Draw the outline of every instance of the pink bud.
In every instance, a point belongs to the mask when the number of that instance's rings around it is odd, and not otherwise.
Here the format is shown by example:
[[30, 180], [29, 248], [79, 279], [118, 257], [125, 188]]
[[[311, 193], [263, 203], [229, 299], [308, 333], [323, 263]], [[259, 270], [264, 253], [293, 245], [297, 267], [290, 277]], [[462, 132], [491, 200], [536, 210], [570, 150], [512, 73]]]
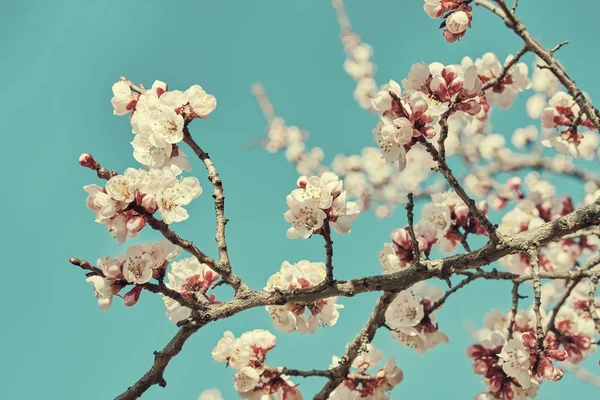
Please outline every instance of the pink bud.
[[445, 30], [443, 33], [444, 39], [449, 43], [453, 43], [457, 41], [463, 35], [454, 34], [448, 30]]
[[507, 182], [507, 186], [512, 190], [517, 191], [520, 189], [521, 182], [522, 182], [520, 177], [512, 177], [514, 178], [510, 178]]
[[568, 353], [566, 350], [562, 349], [553, 349], [547, 351], [548, 356], [558, 361], [565, 361], [568, 357]]
[[145, 216], [137, 215], [132, 217], [127, 220], [127, 230], [132, 234], [136, 234], [140, 232], [144, 227], [146, 224], [146, 220]]
[[472, 344], [467, 347], [467, 356], [472, 359], [477, 359], [481, 357], [486, 354], [486, 351], [484, 347], [478, 344]]
[[514, 393], [511, 385], [505, 385], [503, 389], [503, 390], [504, 399], [510, 400], [514, 399]]
[[157, 205], [155, 196], [147, 194], [145, 195], [144, 195], [142, 199], [141, 204], [148, 212], [148, 213], [153, 214], [156, 210], [158, 207]]
[[466, 227], [467, 223], [468, 223], [469, 213], [470, 213], [469, 208], [465, 205], [458, 205], [454, 207], [454, 212], [456, 216], [457, 221], [460, 226]]
[[486, 215], [489, 209], [489, 205], [487, 201], [486, 200], [482, 200], [477, 203], [477, 208], [483, 212]]
[[79, 158], [79, 164], [84, 167], [94, 170], [96, 170], [100, 168], [100, 164], [96, 162], [91, 154], [87, 153], [83, 153]]
[[445, 80], [448, 83], [452, 83], [457, 77], [458, 68], [456, 66], [452, 65], [447, 65], [442, 71], [442, 76]]
[[544, 356], [540, 358], [536, 372], [537, 378], [542, 378], [548, 381], [554, 382], [559, 380], [563, 377], [563, 373], [560, 369], [553, 365], [551, 360], [548, 357]]
[[400, 246], [406, 248], [404, 249], [412, 248], [410, 236], [407, 230], [402, 228], [399, 228], [392, 231], [391, 236], [392, 241], [399, 245]]
[[482, 108], [481, 107], [480, 103], [474, 100], [468, 100], [470, 101], [459, 103], [458, 107], [461, 111], [465, 112], [471, 115], [475, 115], [479, 114]]
[[427, 138], [427, 139], [431, 139], [436, 136], [437, 133], [434, 127], [430, 126], [425, 126], [420, 130], [421, 134]]
[[305, 176], [300, 176], [297, 181], [297, 184], [298, 188], [303, 189], [305, 189], [307, 184], [308, 178]]
[[487, 363], [483, 360], [480, 359], [475, 361], [474, 362], [472, 366], [473, 372], [478, 375], [484, 375], [487, 371], [489, 367]]
[[438, 75], [432, 78], [430, 85], [431, 90], [441, 98], [446, 98], [447, 88], [446, 82], [443, 77]]
[[142, 286], [134, 286], [129, 292], [124, 295], [123, 300], [125, 306], [128, 307], [135, 305], [138, 301], [142, 290]]
[[536, 347], [537, 340], [535, 336], [532, 332], [527, 332], [522, 334], [521, 339], [522, 340], [525, 347], [532, 349]]

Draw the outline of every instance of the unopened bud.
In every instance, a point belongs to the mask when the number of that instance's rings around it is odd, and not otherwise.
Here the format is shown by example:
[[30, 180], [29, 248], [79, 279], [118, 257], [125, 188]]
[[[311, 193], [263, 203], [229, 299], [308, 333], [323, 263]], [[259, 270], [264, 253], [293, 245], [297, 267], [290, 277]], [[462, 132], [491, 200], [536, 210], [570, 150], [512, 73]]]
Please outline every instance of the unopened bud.
[[98, 170], [100, 166], [95, 160], [91, 154], [87, 153], [83, 153], [79, 158], [79, 164], [84, 167], [94, 170]]
[[135, 305], [138, 301], [142, 290], [142, 286], [136, 286], [123, 296], [123, 301], [125, 306], [128, 307]]

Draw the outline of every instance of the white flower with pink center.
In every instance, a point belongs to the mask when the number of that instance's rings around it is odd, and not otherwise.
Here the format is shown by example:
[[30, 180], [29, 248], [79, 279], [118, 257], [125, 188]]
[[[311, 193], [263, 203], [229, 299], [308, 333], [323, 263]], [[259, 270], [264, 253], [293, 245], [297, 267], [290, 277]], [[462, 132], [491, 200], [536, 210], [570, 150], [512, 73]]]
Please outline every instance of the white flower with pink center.
[[94, 288], [95, 297], [98, 299], [98, 303], [100, 310], [104, 312], [108, 310], [112, 304], [113, 292], [111, 286], [111, 282], [108, 280], [99, 276], [91, 276], [85, 280], [92, 284]]
[[498, 356], [503, 360], [502, 367], [503, 370], [508, 376], [516, 378], [523, 388], [528, 388], [531, 383], [531, 379], [529, 370], [530, 366], [530, 354], [521, 341], [516, 339], [509, 339], [502, 349], [501, 353]]

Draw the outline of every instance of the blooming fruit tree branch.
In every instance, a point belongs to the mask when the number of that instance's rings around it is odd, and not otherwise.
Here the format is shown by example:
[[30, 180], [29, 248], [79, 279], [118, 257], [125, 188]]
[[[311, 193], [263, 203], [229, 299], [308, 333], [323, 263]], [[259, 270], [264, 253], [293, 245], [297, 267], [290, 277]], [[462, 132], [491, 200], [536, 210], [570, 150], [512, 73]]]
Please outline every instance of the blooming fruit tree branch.
[[[330, 166], [323, 164], [324, 150], [307, 148], [308, 134], [278, 116], [262, 85], [252, 87], [267, 122], [268, 137], [259, 143], [272, 154], [283, 150], [300, 175], [285, 201], [287, 209], [283, 217], [290, 227], [285, 234], [289, 239], [324, 240], [324, 262], [307, 260], [283, 261], [261, 289], [249, 287], [237, 274], [228, 254], [224, 185], [217, 168], [220, 149], [211, 149], [215, 162], [192, 133], [192, 123], [201, 124], [216, 108], [216, 98], [197, 85], [180, 92], [157, 80], [148, 88], [123, 78], [112, 86], [114, 115], [127, 115], [133, 132], [133, 158], [143, 166], [120, 172], [108, 169], [85, 152], [78, 163], [96, 172], [100, 184], [85, 185], [86, 205], [120, 245], [147, 228], [158, 232], [164, 240], [128, 246], [120, 255], [100, 256], [95, 263], [71, 257], [70, 263], [84, 271], [103, 312], [108, 310], [116, 297], [127, 307], [135, 306], [144, 291], [163, 296], [168, 319], [179, 327], [173, 339], [160, 351], [146, 374], [115, 398], [122, 400], [140, 398], [152, 385], [165, 386], [164, 371], [191, 336], [207, 324], [262, 306], [273, 320], [272, 330], [290, 334], [310, 334], [349, 317], [339, 299], [369, 292], [382, 292], [370, 316], [351, 342], [332, 357], [332, 363], [309, 370], [267, 364], [267, 354], [276, 347], [276, 337], [269, 328], [234, 333], [227, 330], [212, 350], [212, 357], [234, 370], [233, 384], [241, 399], [303, 399], [301, 378], [327, 378], [314, 399], [386, 399], [405, 376], [393, 357], [386, 358], [371, 342], [382, 327], [398, 344], [423, 354], [451, 341], [434, 318], [455, 292], [478, 281], [511, 281], [509, 309], [490, 311], [467, 350], [475, 374], [482, 376], [483, 387], [475, 400], [536, 398], [540, 384], [556, 384], [567, 370], [596, 385], [599, 380], [581, 368], [581, 361], [596, 355], [600, 333], [599, 302], [595, 292], [600, 278], [600, 176], [579, 167], [573, 158], [598, 158], [600, 114], [555, 58], [564, 42], [548, 50], [538, 44], [517, 16], [518, 0], [509, 5], [503, 0], [424, 0], [424, 10], [429, 17], [441, 20], [442, 36], [449, 43], [468, 39], [467, 32], [478, 12], [491, 12], [523, 41], [523, 47], [502, 63], [492, 52], [474, 60], [466, 57], [457, 64], [416, 62], [403, 80], [377, 85], [371, 47], [354, 32], [342, 0], [332, 0], [347, 58], [343, 68], [358, 83], [353, 94], [359, 106], [377, 117], [372, 134], [375, 144], [354, 155], [337, 155]], [[392, 231], [379, 254], [382, 274], [345, 280], [335, 278], [334, 237], [351, 233], [353, 221], [373, 209], [378, 218], [388, 218], [400, 204], [406, 204], [406, 223]], [[204, 192], [199, 180], [192, 175], [186, 152], [188, 148], [203, 162], [214, 195], [216, 258], [212, 258], [205, 242], [199, 246], [175, 233], [174, 225], [189, 218], [186, 207]], [[532, 88], [535, 93], [527, 99], [526, 114], [541, 121], [541, 131], [533, 125], [515, 130], [510, 148], [502, 135], [490, 134], [493, 108], [509, 109], [516, 98]], [[583, 186], [583, 201], [578, 205], [539, 172], [566, 176]], [[230, 297], [216, 298], [214, 287], [228, 284], [234, 291]], [[218, 388], [203, 391], [200, 400], [221, 399]], [[532, 72], [522, 59], [533, 53], [536, 57]], [[448, 290], [431, 283], [432, 279], [446, 281]], [[459, 165], [469, 173], [458, 176], [454, 171]], [[493, 209], [502, 217], [492, 218], [488, 212]], [[479, 249], [469, 239], [479, 236]]]

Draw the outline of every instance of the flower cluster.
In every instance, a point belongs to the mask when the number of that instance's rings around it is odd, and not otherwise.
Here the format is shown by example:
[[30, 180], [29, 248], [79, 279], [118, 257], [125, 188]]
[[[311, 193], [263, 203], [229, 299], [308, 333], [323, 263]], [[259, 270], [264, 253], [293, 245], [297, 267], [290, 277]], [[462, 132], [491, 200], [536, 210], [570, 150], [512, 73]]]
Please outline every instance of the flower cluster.
[[97, 185], [88, 185], [83, 188], [88, 194], [86, 202], [87, 207], [95, 212], [96, 222], [106, 225], [109, 231], [119, 244], [123, 243], [127, 237], [135, 237], [146, 224], [146, 214], [152, 214], [157, 210], [166, 224], [183, 221], [189, 217], [187, 211], [183, 208], [202, 193], [202, 189], [198, 180], [193, 177], [183, 177], [177, 178], [177, 170], [173, 168], [154, 169], [147, 171], [140, 169], [129, 168], [121, 175], [112, 176], [107, 182], [104, 188]]
[[126, 251], [124, 256], [119, 255], [114, 258], [106, 256], [98, 259], [97, 264], [102, 271], [103, 276], [93, 275], [87, 278], [87, 282], [93, 284], [95, 295], [98, 300], [101, 311], [107, 311], [112, 303], [113, 296], [118, 294], [126, 285], [134, 285], [133, 289], [123, 296], [125, 306], [131, 306], [137, 303], [142, 289], [141, 285], [153, 278], [158, 279], [164, 277], [170, 261], [176, 258], [180, 252], [180, 248], [165, 240], [154, 244], [148, 243], [130, 246]]
[[308, 238], [314, 233], [320, 233], [325, 221], [329, 222], [336, 232], [344, 234], [351, 232], [351, 222], [358, 217], [360, 211], [357, 204], [347, 200], [347, 193], [343, 188], [343, 183], [335, 173], [327, 172], [319, 176], [306, 177], [302, 175], [297, 182], [298, 189], [293, 190], [286, 198], [288, 209], [284, 216], [286, 221], [292, 224], [287, 233], [287, 237], [292, 239], [303, 238]]
[[426, 282], [419, 282], [410, 289], [400, 292], [386, 311], [385, 316], [388, 325], [392, 331], [391, 335], [393, 339], [405, 346], [412, 348], [420, 354], [424, 354], [426, 351], [434, 348], [441, 343], [448, 343], [448, 337], [443, 333], [438, 330], [438, 325], [434, 319], [434, 310], [432, 306], [443, 297], [443, 292], [440, 288], [434, 287], [430, 287]]
[[[547, 327], [553, 317], [554, 323], [545, 334], [539, 347], [535, 327], [535, 314], [532, 309], [518, 311], [513, 317], [511, 313], [504, 315], [500, 310], [493, 310], [484, 318], [484, 327], [476, 332], [475, 336], [480, 343], [469, 346], [467, 354], [473, 361], [473, 370], [476, 374], [483, 375], [488, 389], [485, 394], [481, 394], [475, 399], [519, 399], [534, 398], [540, 385], [543, 380], [554, 382], [562, 379], [563, 371], [555, 365], [554, 361], [568, 361], [572, 363], [580, 363], [589, 354], [597, 349], [593, 342], [594, 324], [589, 316], [587, 300], [587, 285], [579, 285], [572, 291], [568, 301], [557, 310], [550, 307], [566, 292], [565, 282], [556, 281], [542, 286], [542, 307], [540, 311], [543, 316], [542, 324]], [[511, 327], [512, 336], [507, 336]]]
[[[490, 106], [495, 105], [503, 109], [508, 109], [521, 91], [531, 88], [532, 84], [528, 76], [529, 72], [527, 64], [523, 62], [519, 62], [509, 68], [502, 79], [493, 86], [489, 88], [485, 91], [485, 97], [487, 102]], [[463, 68], [467, 68], [473, 65], [477, 66], [478, 75], [482, 82], [486, 83], [490, 81], [501, 77], [504, 69], [513, 61], [514, 57], [510, 54], [506, 59], [503, 66], [494, 53], [489, 52], [474, 61], [468, 57], [463, 58], [461, 64]]]
[[[515, 191], [521, 196], [515, 196], [516, 202], [515, 207], [504, 215], [498, 230], [503, 234], [512, 235], [535, 228], [568, 214], [575, 209], [570, 196], [565, 195], [561, 197], [556, 195], [557, 190], [550, 182], [543, 180], [537, 172], [531, 172], [524, 178], [524, 193], [519, 189]], [[582, 236], [578, 238], [568, 238], [550, 243], [543, 248], [538, 257], [540, 268], [546, 272], [567, 271], [574, 267], [581, 257], [597, 249], [598, 240], [591, 236]], [[531, 272], [531, 263], [529, 257], [525, 254], [512, 254], [501, 259], [499, 263], [512, 273], [523, 274]]]
[[[389, 392], [403, 380], [403, 372], [396, 365], [395, 357], [390, 358], [386, 361], [385, 365], [374, 373], [368, 373], [367, 370], [371, 369], [383, 360], [383, 352], [377, 349], [371, 344], [367, 344], [365, 350], [357, 357], [353, 361], [352, 366], [357, 370], [349, 373], [347, 377], [328, 397], [331, 400], [356, 400], [360, 399], [381, 400], [389, 400]], [[334, 356], [332, 360], [331, 368], [335, 368], [339, 365], [340, 359]]]
[[373, 50], [371, 46], [361, 41], [360, 36], [353, 30], [349, 19], [344, 9], [343, 1], [339, 0], [333, 0], [332, 4], [335, 9], [341, 32], [341, 39], [347, 58], [344, 63], [344, 69], [348, 75], [352, 77], [357, 83], [354, 93], [354, 97], [360, 107], [367, 110], [371, 110], [371, 100], [377, 92], [377, 85], [373, 77], [377, 68], [372, 61]]
[[[525, 400], [527, 398], [535, 398], [539, 385], [539, 380], [531, 376], [529, 372], [530, 362], [530, 355], [521, 341], [511, 338], [507, 338], [510, 315], [506, 316], [499, 310], [493, 310], [484, 318], [484, 328], [475, 333], [479, 343], [470, 345], [467, 350], [467, 356], [473, 360], [473, 373], [484, 376], [484, 383], [487, 387], [487, 391], [476, 396], [476, 400], [509, 399]], [[520, 336], [534, 327], [534, 317], [532, 312], [519, 311], [514, 319], [513, 328], [513, 337]]]
[[390, 162], [398, 161], [401, 172], [406, 166], [406, 153], [417, 143], [420, 136], [429, 139], [433, 138], [439, 131], [438, 120], [443, 114], [448, 113], [446, 117], [459, 111], [466, 116], [475, 116], [485, 111], [483, 106], [485, 102], [480, 96], [483, 85], [475, 65], [464, 68], [460, 65], [445, 66], [439, 63], [428, 64], [424, 62], [412, 65], [407, 79], [401, 81], [406, 93], [403, 97], [400, 85], [392, 80], [380, 90], [372, 101], [373, 108], [381, 113], [381, 119], [373, 131], [374, 140], [380, 146], [383, 158]]
[[[384, 248], [380, 251], [379, 256], [382, 267], [385, 274], [390, 274], [407, 268], [414, 263], [417, 254], [414, 249], [412, 243], [408, 230], [405, 228], [399, 228], [392, 231], [391, 235], [392, 243], [384, 243]], [[437, 242], [437, 232], [433, 226], [426, 223], [420, 222], [415, 225], [414, 229], [419, 249], [419, 253], [429, 254], [433, 245]]]
[[112, 89], [114, 96], [111, 101], [113, 105], [115, 115], [125, 115], [131, 112], [130, 119], [133, 132], [136, 136], [132, 143], [135, 159], [148, 168], [160, 168], [167, 167], [172, 165], [184, 170], [189, 170], [190, 166], [183, 152], [178, 148], [177, 143], [183, 140], [185, 126], [192, 120], [196, 118], [204, 118], [216, 108], [216, 97], [206, 93], [199, 85], [192, 86], [184, 92], [177, 90], [169, 91], [166, 83], [156, 80], [149, 90], [132, 91], [130, 84], [123, 79], [113, 85]]
[[[196, 258], [190, 257], [171, 263], [171, 271], [167, 273], [168, 280], [165, 286], [180, 293], [186, 298], [199, 302], [220, 303], [215, 298], [215, 294], [206, 295], [212, 284], [220, 278], [220, 275], [213, 271], [208, 265], [200, 263]], [[164, 297], [167, 315], [172, 322], [176, 323], [189, 317], [191, 310], [169, 297]]]
[[[337, 297], [331, 297], [308, 303], [292, 303], [282, 306], [267, 306], [266, 308], [273, 320], [276, 329], [283, 332], [315, 333], [318, 325], [329, 326], [335, 325], [339, 317], [339, 309], [344, 307], [337, 303]], [[303, 260], [291, 265], [288, 261], [282, 263], [280, 271], [271, 276], [268, 281], [265, 290], [271, 292], [279, 290], [288, 290], [313, 287], [324, 281], [326, 276], [326, 268], [324, 263]]]
[[424, 9], [429, 16], [433, 19], [444, 18], [444, 22], [440, 26], [440, 28], [446, 28], [443, 32], [444, 39], [449, 43], [454, 43], [465, 35], [467, 28], [471, 26], [472, 16], [472, 7], [467, 3], [471, 3], [464, 0], [425, 0]]
[[268, 352], [275, 347], [276, 338], [270, 332], [263, 330], [255, 330], [245, 333], [236, 339], [231, 331], [227, 331], [212, 352], [212, 358], [218, 362], [225, 362], [237, 371], [234, 377], [234, 386], [240, 397], [252, 400], [272, 400], [276, 398], [288, 400], [301, 400], [303, 397], [294, 384], [289, 380], [287, 376], [279, 373], [275, 369], [267, 367], [264, 363]]
[[[465, 234], [488, 235], [486, 231], [475, 216], [471, 212], [462, 199], [455, 192], [449, 191], [432, 195], [432, 202], [424, 205], [421, 212], [422, 218], [413, 226], [418, 245], [418, 252], [428, 256], [435, 244], [443, 252], [449, 253], [455, 250], [463, 240]], [[384, 273], [391, 273], [408, 268], [416, 258], [416, 251], [413, 247], [412, 242], [407, 228], [400, 228], [394, 230], [391, 234], [392, 243], [385, 243], [383, 248], [379, 255], [380, 260]], [[486, 201], [481, 201], [477, 207], [487, 214], [488, 207]]]
[[590, 354], [597, 350], [597, 345], [594, 340], [594, 335], [598, 333], [595, 328], [594, 322], [589, 315], [589, 306], [586, 293], [585, 297], [575, 295], [572, 301], [575, 300], [571, 305], [561, 307], [556, 316], [553, 329], [546, 335], [544, 343], [548, 351], [564, 351], [564, 358], [573, 363], [579, 363], [585, 359]]
[[578, 130], [581, 126], [593, 131], [595, 128], [592, 122], [585, 113], [581, 112], [580, 108], [571, 95], [565, 92], [559, 91], [552, 96], [547, 107], [542, 110], [541, 117], [543, 127], [548, 129], [557, 128], [562, 129], [558, 135], [548, 135], [543, 142], [545, 146], [554, 148], [561, 153], [566, 154], [570, 154], [578, 158], [582, 155], [580, 147], [584, 138], [589, 137], [593, 149], [591, 154], [598, 146], [597, 140], [595, 136], [582, 134]]

